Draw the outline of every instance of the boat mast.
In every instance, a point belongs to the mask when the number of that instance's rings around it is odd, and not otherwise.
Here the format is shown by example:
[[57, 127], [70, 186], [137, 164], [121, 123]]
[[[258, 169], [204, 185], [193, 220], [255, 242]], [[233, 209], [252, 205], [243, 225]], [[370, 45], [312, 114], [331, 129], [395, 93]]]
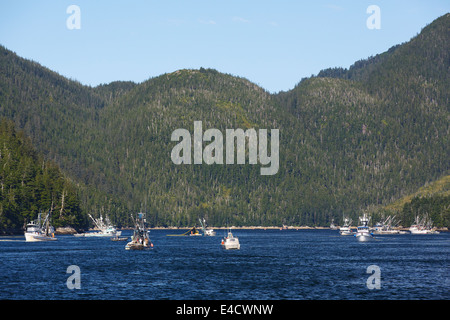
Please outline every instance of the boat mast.
[[[51, 215], [52, 209], [50, 209], [43, 223], [42, 222], [42, 226], [40, 225], [41, 229], [45, 224], [45, 235], [49, 236], [49, 218]], [[40, 218], [41, 220], [40, 214], [39, 212], [39, 225], [40, 223]]]

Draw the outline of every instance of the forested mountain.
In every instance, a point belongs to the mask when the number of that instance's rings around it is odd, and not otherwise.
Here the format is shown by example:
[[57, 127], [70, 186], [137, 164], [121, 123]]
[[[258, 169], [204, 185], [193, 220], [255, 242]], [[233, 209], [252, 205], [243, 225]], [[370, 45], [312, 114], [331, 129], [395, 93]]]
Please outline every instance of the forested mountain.
[[[35, 63], [21, 58], [4, 47], [0, 47], [0, 115], [9, 118], [30, 137], [32, 142], [45, 157], [55, 162], [78, 184], [79, 198], [84, 213], [108, 213], [118, 225], [129, 224], [129, 214], [144, 209], [152, 226], [190, 226], [197, 223], [199, 217], [207, 218], [209, 225], [329, 225], [331, 220], [340, 221], [343, 214], [350, 214], [355, 222], [362, 210], [376, 210], [427, 183], [449, 173], [449, 58], [450, 17], [449, 13], [426, 27], [414, 38], [379, 55], [358, 62], [348, 69], [329, 69], [302, 81], [291, 91], [272, 94], [245, 79], [208, 69], [178, 71], [153, 78], [139, 84], [120, 81], [92, 88], [65, 78]], [[202, 121], [203, 131], [214, 127], [224, 133], [230, 129], [279, 129], [279, 169], [276, 175], [260, 175], [261, 164], [250, 165], [247, 150], [246, 164], [176, 165], [171, 161], [171, 152], [177, 142], [171, 140], [171, 134], [178, 128], [186, 129], [193, 135], [195, 121]]]
[[356, 63], [349, 70], [341, 69], [330, 69], [320, 72], [318, 77], [303, 80], [293, 90], [277, 95], [282, 104], [287, 106], [289, 111], [308, 126], [307, 130], [313, 134], [324, 152], [332, 161], [327, 168], [336, 167], [337, 176], [347, 181], [337, 190], [348, 193], [343, 197], [366, 197], [358, 200], [361, 205], [375, 206], [388, 203], [414, 191], [427, 182], [435, 180], [449, 171], [449, 114], [450, 73], [449, 69], [450, 55], [450, 15], [447, 14], [424, 28], [420, 34], [406, 43], [392, 48], [384, 53]]

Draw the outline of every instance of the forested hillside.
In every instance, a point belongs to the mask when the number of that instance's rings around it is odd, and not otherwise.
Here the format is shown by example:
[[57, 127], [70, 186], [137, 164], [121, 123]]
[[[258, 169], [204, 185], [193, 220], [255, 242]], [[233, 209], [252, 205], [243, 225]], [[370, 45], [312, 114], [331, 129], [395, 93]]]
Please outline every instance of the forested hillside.
[[449, 105], [450, 81], [449, 60], [450, 15], [447, 14], [424, 28], [420, 34], [406, 43], [392, 48], [386, 52], [366, 60], [358, 61], [349, 69], [330, 69], [320, 72], [317, 78], [311, 78], [301, 81], [292, 91], [280, 93], [277, 97], [289, 108], [290, 113], [309, 126], [307, 130], [315, 136], [325, 154], [330, 156], [331, 162], [327, 168], [336, 168], [337, 176], [347, 181], [337, 190], [347, 192], [348, 197], [363, 196], [358, 201], [367, 205], [367, 209], [376, 209], [416, 190], [424, 184], [437, 179], [447, 173], [449, 168], [449, 130], [450, 110]]
[[[426, 27], [418, 36], [379, 55], [357, 62], [348, 69], [330, 69], [320, 72], [318, 76], [304, 79], [291, 91], [272, 94], [245, 79], [208, 69], [182, 70], [156, 77], [139, 84], [119, 81], [92, 88], [65, 78], [35, 63], [21, 58], [6, 48], [0, 47], [0, 115], [9, 118], [31, 138], [32, 143], [46, 158], [55, 162], [78, 184], [80, 204], [84, 214], [108, 213], [113, 221], [120, 225], [128, 225], [130, 214], [140, 210], [148, 212], [148, 221], [155, 226], [191, 226], [197, 223], [199, 217], [205, 217], [210, 225], [296, 225], [325, 226], [341, 220], [343, 214], [350, 214], [355, 222], [362, 210], [376, 210], [432, 181], [449, 173], [449, 60], [450, 15], [446, 14]], [[224, 133], [228, 129], [280, 129], [279, 172], [265, 177], [260, 174], [261, 165], [239, 164], [227, 165], [175, 165], [171, 159], [171, 152], [177, 142], [171, 141], [171, 132], [182, 127], [193, 134], [194, 121], [202, 121], [203, 131], [214, 127]], [[448, 223], [448, 219], [440, 219], [440, 225]]]
[[435, 225], [448, 226], [450, 225], [450, 175], [447, 175], [437, 180], [426, 184], [414, 192], [403, 197], [376, 211], [379, 216], [383, 215], [385, 216], [394, 215], [400, 219], [404, 225], [409, 225], [414, 223], [414, 219], [418, 216], [422, 218], [425, 214], [429, 216]]
[[0, 215], [0, 234], [20, 232], [25, 223], [36, 219], [39, 212], [52, 212], [52, 224], [56, 227], [70, 225], [76, 228], [87, 227], [87, 221], [81, 211], [81, 209], [76, 186], [69, 179], [65, 178], [56, 164], [45, 160], [35, 151], [30, 140], [21, 131], [17, 131], [11, 121], [3, 119], [0, 122]]

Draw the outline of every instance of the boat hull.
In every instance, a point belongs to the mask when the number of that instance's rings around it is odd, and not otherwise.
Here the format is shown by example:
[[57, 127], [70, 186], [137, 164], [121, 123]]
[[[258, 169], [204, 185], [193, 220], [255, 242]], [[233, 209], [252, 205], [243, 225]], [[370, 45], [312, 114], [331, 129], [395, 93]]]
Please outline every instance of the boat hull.
[[150, 249], [154, 246], [152, 244], [148, 245], [143, 244], [134, 242], [130, 242], [125, 246], [125, 250], [141, 250]]
[[343, 227], [339, 229], [340, 235], [354, 235], [354, 232], [348, 227]]
[[229, 245], [231, 244], [226, 245], [228, 244], [223, 244], [222, 247], [223, 249], [228, 250], [238, 250], [240, 249], [240, 245], [238, 244], [233, 244]]
[[223, 249], [230, 250], [238, 250], [240, 249], [240, 245], [239, 241], [235, 238], [234, 237], [233, 241], [229, 241], [231, 240], [229, 239], [225, 241], [221, 241], [223, 242], [221, 244]]
[[410, 233], [413, 234], [437, 234], [440, 232], [429, 230], [410, 230]]
[[111, 233], [95, 232], [89, 232], [84, 234], [85, 237], [118, 237], [120, 236], [122, 231], [116, 231], [115, 233]]
[[25, 238], [27, 242], [31, 242], [46, 241], [56, 241], [57, 239], [58, 238], [47, 236], [42, 234], [30, 233], [25, 233]]
[[379, 235], [391, 235], [400, 234], [400, 231], [396, 230], [377, 230], [379, 231], [375, 231], [372, 233]]
[[371, 241], [373, 239], [372, 235], [368, 234], [364, 234], [366, 233], [362, 234], [356, 234], [355, 236], [358, 241], [361, 242]]

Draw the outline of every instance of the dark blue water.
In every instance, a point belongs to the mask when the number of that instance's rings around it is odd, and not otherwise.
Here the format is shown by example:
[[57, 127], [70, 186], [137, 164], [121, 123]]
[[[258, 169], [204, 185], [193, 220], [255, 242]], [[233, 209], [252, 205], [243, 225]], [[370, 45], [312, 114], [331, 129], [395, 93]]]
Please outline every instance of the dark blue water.
[[[373, 242], [359, 243], [353, 236], [340, 236], [337, 230], [237, 230], [233, 232], [240, 240], [242, 250], [224, 251], [219, 244], [225, 231], [217, 230], [217, 237], [170, 237], [166, 234], [180, 234], [185, 231], [152, 230], [150, 234], [154, 245], [154, 250], [140, 251], [125, 251], [125, 241], [116, 242], [101, 238], [78, 238], [71, 236], [59, 236], [56, 242], [26, 243], [23, 237], [0, 238], [0, 299], [127, 299], [218, 300], [342, 299], [450, 299], [450, 232], [436, 235], [411, 235], [379, 236]], [[366, 282], [371, 275], [367, 273], [367, 269], [371, 264], [380, 267], [380, 289], [368, 289]], [[80, 267], [80, 289], [69, 289], [66, 282], [71, 274], [65, 272], [71, 264]], [[123, 235], [131, 235], [130, 231], [124, 231]]]

